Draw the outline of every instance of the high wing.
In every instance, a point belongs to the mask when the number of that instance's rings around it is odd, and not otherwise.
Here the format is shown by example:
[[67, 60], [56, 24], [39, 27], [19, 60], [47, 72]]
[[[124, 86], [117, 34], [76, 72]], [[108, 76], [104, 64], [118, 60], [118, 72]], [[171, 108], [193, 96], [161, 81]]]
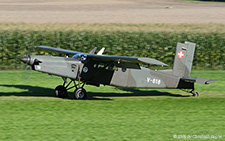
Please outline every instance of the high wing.
[[86, 55], [89, 57], [87, 58], [92, 58], [92, 59], [104, 62], [108, 62], [111, 61], [121, 63], [121, 62], [126, 63], [138, 63], [151, 64], [155, 65], [168, 66], [168, 65], [164, 63], [157, 60], [151, 58], [141, 57], [136, 57], [122, 56], [106, 55], [101, 55], [91, 54]]
[[103, 62], [109, 62], [126, 63], [132, 63], [136, 64], [138, 63], [151, 64], [155, 65], [168, 66], [168, 65], [155, 59], [144, 57], [136, 57], [122, 56], [106, 55], [101, 55], [95, 54], [85, 53], [74, 51], [63, 49], [56, 48], [44, 46], [38, 46], [37, 48], [50, 50], [53, 51], [61, 52], [69, 54], [76, 54], [87, 55], [87, 58], [91, 58], [91, 59]]
[[78, 54], [83, 52], [81, 52], [74, 51], [63, 49], [57, 48], [45, 46], [37, 46], [36, 48], [44, 49], [53, 51], [66, 53], [69, 54]]

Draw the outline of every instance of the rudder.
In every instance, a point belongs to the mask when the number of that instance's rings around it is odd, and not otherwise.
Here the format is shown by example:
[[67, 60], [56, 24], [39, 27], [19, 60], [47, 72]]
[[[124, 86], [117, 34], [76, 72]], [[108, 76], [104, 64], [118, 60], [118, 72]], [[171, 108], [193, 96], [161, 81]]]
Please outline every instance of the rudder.
[[177, 76], [184, 77], [189, 77], [191, 72], [192, 64], [195, 50], [195, 46], [196, 44], [194, 43], [185, 41], [184, 45], [183, 43], [177, 43], [176, 52], [174, 60], [173, 69], [173, 74]]

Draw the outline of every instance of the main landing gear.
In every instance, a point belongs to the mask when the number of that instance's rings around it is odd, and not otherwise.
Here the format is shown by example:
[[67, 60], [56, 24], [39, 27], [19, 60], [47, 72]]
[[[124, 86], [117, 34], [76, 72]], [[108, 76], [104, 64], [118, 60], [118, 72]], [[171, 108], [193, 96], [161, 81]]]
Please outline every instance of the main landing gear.
[[[55, 88], [55, 96], [61, 98], [65, 98], [69, 96], [67, 92], [69, 90], [73, 88], [75, 88], [74, 94], [74, 98], [77, 99], [85, 99], [87, 98], [87, 94], [85, 89], [83, 88], [85, 84], [86, 83], [81, 83], [79, 80], [77, 85], [75, 81], [75, 80], [70, 79], [72, 80], [66, 85], [67, 81], [66, 82], [66, 78], [63, 78], [64, 82], [63, 85], [60, 85]], [[69, 87], [72, 82], [74, 83], [74, 86], [70, 87]]]
[[60, 85], [56, 87], [55, 90], [55, 96], [57, 97], [64, 98], [68, 97], [68, 95], [67, 90], [64, 86]]

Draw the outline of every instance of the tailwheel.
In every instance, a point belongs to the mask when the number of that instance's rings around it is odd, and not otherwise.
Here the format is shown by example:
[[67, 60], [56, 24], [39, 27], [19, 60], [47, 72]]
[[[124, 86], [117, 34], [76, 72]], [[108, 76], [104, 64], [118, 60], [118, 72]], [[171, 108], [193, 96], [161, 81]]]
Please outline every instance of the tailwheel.
[[199, 96], [198, 92], [194, 91], [191, 92], [194, 97], [198, 97]]
[[75, 99], [86, 99], [87, 98], [87, 94], [85, 89], [81, 87], [79, 88], [77, 88], [74, 92]]
[[67, 90], [64, 86], [60, 85], [56, 87], [54, 93], [55, 91], [55, 96], [60, 98], [64, 98], [68, 97], [68, 95]]

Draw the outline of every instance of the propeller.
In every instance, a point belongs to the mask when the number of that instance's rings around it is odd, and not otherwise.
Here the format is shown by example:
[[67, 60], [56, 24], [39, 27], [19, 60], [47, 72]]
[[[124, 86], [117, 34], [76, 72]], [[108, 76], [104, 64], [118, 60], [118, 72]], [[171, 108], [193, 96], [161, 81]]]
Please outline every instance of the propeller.
[[19, 64], [18, 68], [22, 71], [19, 72], [21, 72], [19, 78], [20, 76], [20, 81], [22, 82], [26, 82], [30, 80], [32, 73], [32, 68], [29, 64], [30, 60], [30, 56], [33, 52], [34, 54], [34, 47], [29, 47], [31, 48], [26, 48], [25, 52], [24, 50], [25, 54], [24, 52], [23, 56], [19, 56], [17, 60], [18, 65]]

